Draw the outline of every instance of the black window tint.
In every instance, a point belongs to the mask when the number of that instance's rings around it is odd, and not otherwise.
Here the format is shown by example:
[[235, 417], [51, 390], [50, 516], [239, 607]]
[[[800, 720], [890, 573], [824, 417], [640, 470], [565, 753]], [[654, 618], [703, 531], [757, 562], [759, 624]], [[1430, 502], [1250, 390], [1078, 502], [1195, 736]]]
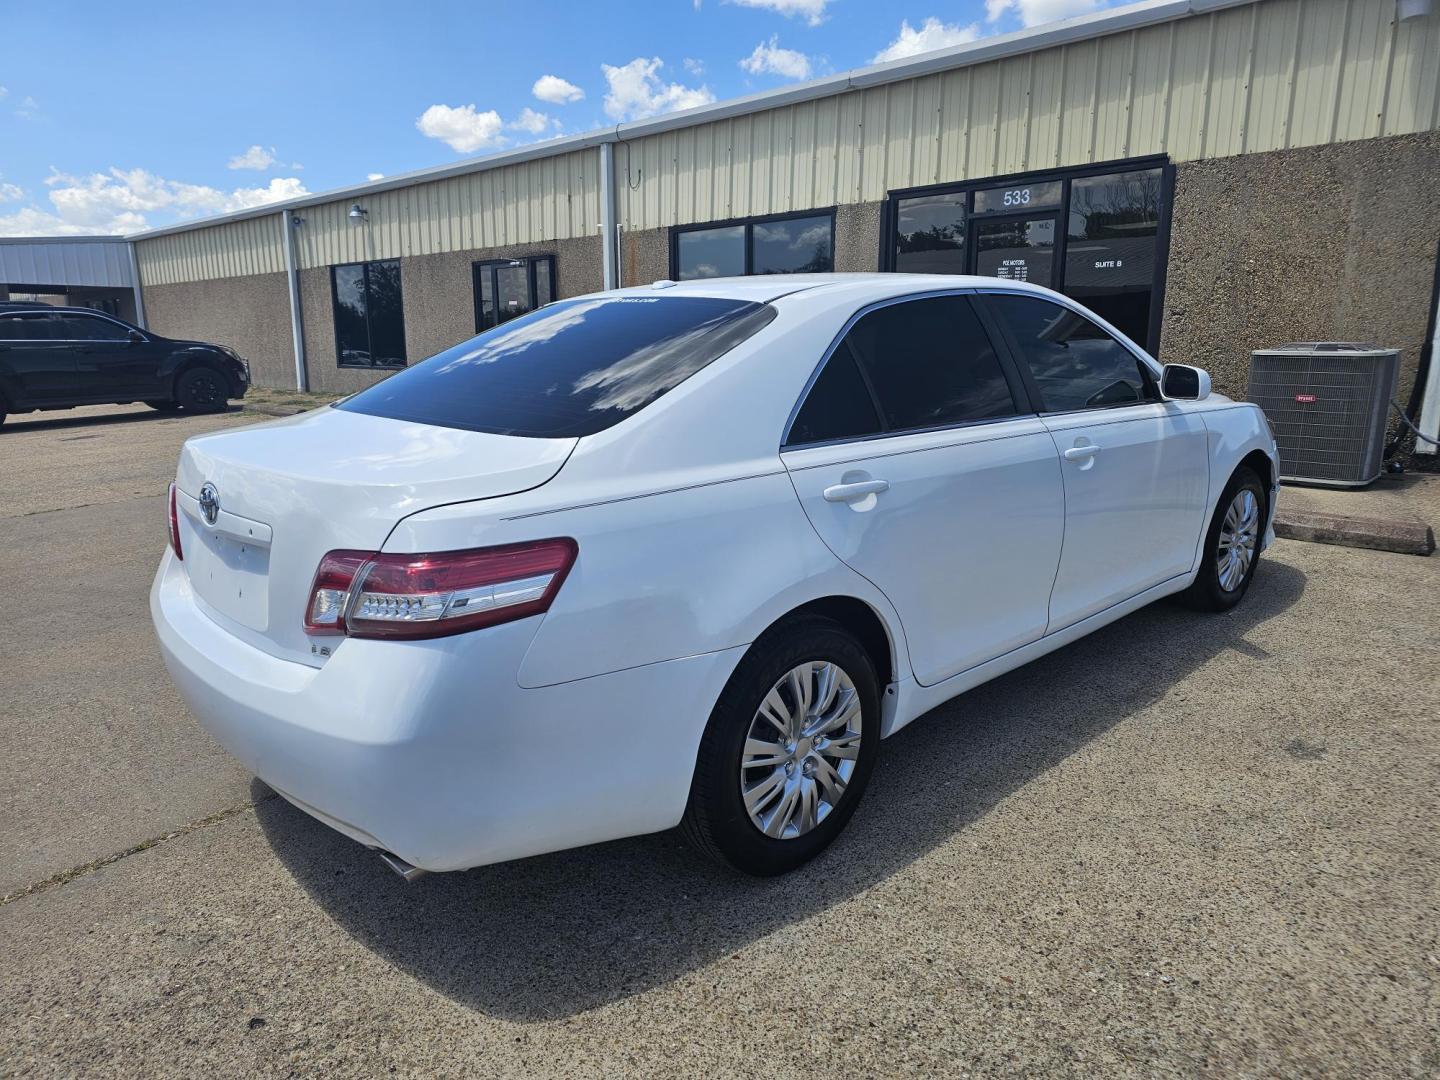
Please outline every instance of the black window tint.
[[603, 430], [649, 404], [765, 326], [776, 314], [770, 306], [714, 297], [608, 297], [562, 301], [512, 320], [441, 353], [342, 402], [339, 409], [451, 428], [532, 437], [581, 437]]
[[897, 200], [897, 211], [895, 269], [901, 272], [966, 274], [966, 194], [956, 193]]
[[925, 428], [1014, 415], [1018, 411], [994, 348], [966, 298], [951, 296], [912, 300], [879, 308], [859, 319], [847, 337], [879, 401], [887, 428], [892, 430]]
[[797, 445], [838, 439], [863, 437], [881, 432], [882, 426], [869, 391], [863, 381], [848, 343], [842, 341], [826, 363], [809, 392], [791, 427], [788, 444]]
[[125, 340], [128, 335], [127, 329], [115, 323], [97, 317], [78, 315], [66, 315], [61, 318], [62, 324], [60, 336], [73, 340]]
[[742, 276], [746, 273], [745, 262], [745, 225], [713, 229], [693, 230], [679, 233], [677, 239], [677, 275], [679, 280], [735, 276]]
[[1022, 361], [1026, 363], [1037, 385], [1046, 411], [1059, 412], [1135, 403], [1156, 398], [1151, 380], [1145, 375], [1138, 360], [1125, 346], [1084, 316], [1049, 301], [1032, 297], [992, 295], [987, 299], [1015, 339]]
[[0, 340], [13, 341], [36, 340], [52, 340], [58, 336], [55, 331], [58, 325], [57, 321], [49, 314], [0, 314]]
[[400, 267], [398, 259], [332, 267], [335, 325], [339, 366], [359, 367], [401, 367], [406, 361]]
[[830, 272], [833, 268], [831, 244], [833, 216], [827, 215], [788, 219], [752, 225], [752, 274]]

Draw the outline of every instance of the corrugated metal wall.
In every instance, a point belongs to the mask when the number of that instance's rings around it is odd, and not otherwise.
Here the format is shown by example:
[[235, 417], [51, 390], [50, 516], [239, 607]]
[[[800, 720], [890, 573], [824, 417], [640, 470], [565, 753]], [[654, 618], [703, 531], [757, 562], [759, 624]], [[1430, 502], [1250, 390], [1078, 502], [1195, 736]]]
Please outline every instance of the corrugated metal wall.
[[122, 240], [70, 240], [60, 238], [31, 242], [0, 241], [0, 281], [15, 286], [86, 286], [128, 288], [133, 284], [127, 244]]
[[[1160, 153], [1182, 161], [1429, 130], [1440, 124], [1440, 14], [1397, 23], [1394, 0], [1262, 0], [1253, 4], [941, 73], [627, 141], [615, 149], [620, 221], [632, 230], [882, 199], [893, 189]], [[598, 150], [589, 149], [366, 195], [367, 224], [348, 220], [349, 200], [304, 208], [297, 238], [301, 268], [594, 235], [599, 219]], [[284, 268], [280, 220], [275, 215], [136, 242], [142, 279], [146, 285], [279, 271]]]
[[1394, 0], [1265, 0], [1254, 4], [906, 81], [629, 141], [616, 150], [622, 222], [632, 230], [882, 199], [894, 189], [1159, 153], [1181, 161], [1423, 131], [1440, 125], [1440, 14], [1397, 23]]
[[[366, 260], [494, 247], [596, 234], [599, 212], [598, 151], [592, 149], [375, 193], [359, 199], [369, 214], [362, 225], [348, 218], [353, 199], [299, 209], [303, 223], [296, 231], [298, 263], [302, 269]], [[283, 233], [279, 214], [136, 241], [142, 281], [148, 285], [284, 271]]]
[[146, 286], [279, 272], [285, 269], [281, 223], [277, 214], [181, 232], [134, 242], [142, 284]]

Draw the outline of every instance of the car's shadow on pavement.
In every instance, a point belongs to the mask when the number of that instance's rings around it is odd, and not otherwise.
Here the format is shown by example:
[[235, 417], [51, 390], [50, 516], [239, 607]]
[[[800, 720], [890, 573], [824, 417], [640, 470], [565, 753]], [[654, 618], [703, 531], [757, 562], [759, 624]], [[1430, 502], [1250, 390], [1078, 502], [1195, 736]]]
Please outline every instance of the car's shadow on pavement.
[[[68, 428], [81, 429], [103, 428], [115, 425], [154, 422], [182, 419], [189, 419], [216, 414], [190, 413], [180, 410], [155, 410], [145, 406], [137, 406], [133, 411], [121, 412], [92, 413], [59, 411], [53, 414], [47, 412], [12, 414], [8, 417], [0, 434], [63, 430]], [[223, 412], [239, 412], [239, 407], [230, 405]]]
[[[451, 874], [432, 875], [406, 885], [371, 852], [320, 825], [278, 797], [260, 800], [256, 813], [275, 853], [323, 909], [368, 949], [452, 999], [490, 1014], [525, 1021], [564, 1017], [664, 984], [784, 926], [815, 915], [890, 876], [987, 813], [992, 807], [1090, 741], [1166, 694], [1193, 669], [1230, 649], [1265, 657], [1244, 639], [1254, 627], [1292, 607], [1304, 590], [1305, 574], [1292, 567], [1267, 560], [1244, 604], [1224, 616], [1200, 615], [1170, 604], [1155, 605], [946, 704], [888, 740], [860, 810], [835, 845], [807, 867], [787, 877], [759, 881], [734, 875], [693, 853], [671, 832]], [[255, 780], [257, 799], [270, 790]]]

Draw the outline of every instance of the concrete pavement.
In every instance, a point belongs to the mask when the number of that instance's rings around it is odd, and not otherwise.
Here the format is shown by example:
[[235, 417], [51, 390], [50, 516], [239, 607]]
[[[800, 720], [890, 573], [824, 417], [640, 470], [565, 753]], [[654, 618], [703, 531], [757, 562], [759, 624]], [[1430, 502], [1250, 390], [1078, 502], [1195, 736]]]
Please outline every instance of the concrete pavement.
[[[163, 535], [158, 498], [184, 429], [150, 433], [149, 422], [104, 427], [111, 454], [153, 462], [135, 496], [101, 464], [87, 485], [107, 498], [37, 534], [13, 517], [0, 518], [7, 581], [24, 580], [25, 601], [0, 628], [0, 657], [21, 656], [25, 694], [0, 699], [0, 732], [26, 768], [4, 765], [3, 862], [24, 866], [24, 885], [180, 829], [180, 834], [0, 906], [0, 1072], [27, 1075], [814, 1075], [1433, 1075], [1440, 1067], [1440, 784], [1440, 560], [1281, 541], [1265, 560], [1246, 603], [1222, 617], [1159, 604], [940, 708], [889, 741], [864, 803], [843, 840], [803, 872], [771, 882], [738, 879], [697, 858], [666, 834], [404, 884], [362, 848], [316, 824], [229, 765], [180, 708], [153, 658], [142, 599]], [[75, 645], [32, 606], [39, 596], [71, 612], [97, 591], [113, 612]], [[4, 433], [0, 456], [58, 458], [26, 473], [40, 483], [81, 448]], [[7, 505], [54, 502], [46, 491], [4, 488]]]

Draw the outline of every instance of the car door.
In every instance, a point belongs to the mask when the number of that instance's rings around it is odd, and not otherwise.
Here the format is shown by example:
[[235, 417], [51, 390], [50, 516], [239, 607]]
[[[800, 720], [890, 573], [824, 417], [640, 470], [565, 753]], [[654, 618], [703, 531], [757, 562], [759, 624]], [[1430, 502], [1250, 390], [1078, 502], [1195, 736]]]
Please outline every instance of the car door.
[[149, 340], [134, 341], [130, 338], [131, 328], [99, 315], [68, 312], [62, 315], [65, 333], [73, 345], [78, 395], [86, 399], [118, 400], [127, 398], [143, 400], [160, 396], [158, 375], [159, 358]]
[[900, 615], [915, 679], [929, 686], [1039, 638], [1045, 633], [1050, 590], [1060, 555], [1064, 517], [1060, 466], [1053, 439], [1037, 416], [1026, 412], [1020, 377], [994, 346], [964, 293], [948, 293], [887, 302], [859, 313], [826, 357], [792, 420], [781, 454], [810, 522], [834, 554], [884, 592]]
[[1066, 506], [1064, 548], [1050, 603], [1049, 632], [1055, 632], [1192, 569], [1205, 513], [1208, 488], [1208, 434], [1201, 418], [1178, 403], [1161, 401], [1153, 372], [1129, 347], [1080, 311], [1040, 297], [1013, 293], [990, 293], [978, 298], [998, 331], [1007, 339], [1060, 455]]
[[68, 403], [74, 397], [75, 365], [71, 344], [63, 339], [63, 325], [54, 312], [43, 310], [0, 312], [0, 377], [5, 385], [5, 392], [15, 407], [37, 407]]

